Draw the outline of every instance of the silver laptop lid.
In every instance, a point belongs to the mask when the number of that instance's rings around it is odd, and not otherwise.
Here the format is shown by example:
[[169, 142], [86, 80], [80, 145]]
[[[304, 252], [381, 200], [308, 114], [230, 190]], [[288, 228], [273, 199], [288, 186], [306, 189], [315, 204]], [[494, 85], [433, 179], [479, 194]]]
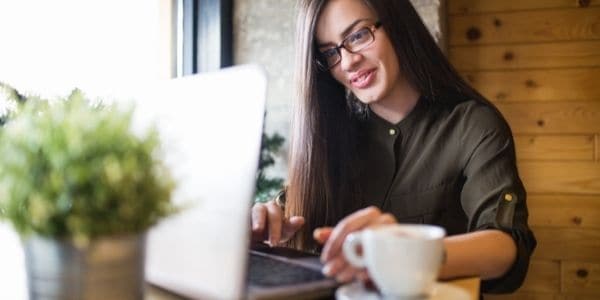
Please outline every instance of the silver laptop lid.
[[266, 93], [266, 77], [263, 70], [256, 66], [238, 66], [217, 72], [197, 75], [172, 80], [141, 99], [136, 108], [135, 119], [138, 124], [148, 124], [151, 120], [157, 123], [165, 149], [166, 160], [177, 183], [174, 199], [175, 203], [190, 206], [181, 213], [164, 221], [149, 232], [147, 244], [146, 277], [149, 282], [192, 298], [231, 299], [242, 297], [245, 289], [245, 274], [249, 241], [250, 208], [253, 195], [260, 148]]

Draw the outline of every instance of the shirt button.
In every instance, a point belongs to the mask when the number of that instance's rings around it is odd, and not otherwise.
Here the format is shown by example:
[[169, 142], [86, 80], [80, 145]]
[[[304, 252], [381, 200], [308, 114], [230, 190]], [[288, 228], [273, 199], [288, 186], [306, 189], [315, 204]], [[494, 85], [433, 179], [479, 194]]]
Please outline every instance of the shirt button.
[[390, 128], [389, 131], [389, 135], [392, 136], [396, 134], [396, 129], [392, 128]]

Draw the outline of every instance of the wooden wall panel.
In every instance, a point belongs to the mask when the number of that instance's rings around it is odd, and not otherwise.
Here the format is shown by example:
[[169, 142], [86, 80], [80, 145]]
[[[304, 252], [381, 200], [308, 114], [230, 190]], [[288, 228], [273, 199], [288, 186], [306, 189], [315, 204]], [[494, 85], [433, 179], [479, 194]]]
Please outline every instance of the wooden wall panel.
[[528, 192], [529, 220], [538, 242], [526, 281], [520, 290], [511, 295], [485, 295], [485, 299], [600, 299], [600, 47], [600, 0], [532, 0], [510, 1], [478, 0], [449, 0], [447, 4], [449, 15], [448, 55], [451, 61], [466, 80], [499, 108], [511, 126], [515, 139], [519, 171]]
[[449, 45], [486, 44], [517, 43], [549, 42], [583, 40], [595, 40], [600, 39], [600, 7], [583, 8], [512, 12], [475, 15], [458, 15], [450, 16], [449, 37]]
[[[525, 10], [538, 9], [561, 8], [572, 8], [585, 6], [584, 1], [570, 0], [539, 0], [517, 1], [479, 0], [450, 0], [448, 3], [448, 10], [449, 14], [462, 14], [471, 13], [494, 12]], [[590, 0], [588, 6], [600, 6], [600, 0]]]
[[[534, 233], [538, 244], [533, 255], [534, 260], [564, 260], [592, 262], [596, 263], [600, 262], [600, 230], [592, 229], [575, 229], [563, 228], [531, 227]], [[536, 272], [536, 277], [541, 275]]]
[[463, 76], [470, 84], [491, 101], [500, 102], [525, 101], [600, 101], [600, 84], [597, 83], [600, 78], [600, 68], [574, 68], [572, 69], [530, 70], [508, 71], [484, 71], [462, 72]]
[[556, 293], [560, 292], [560, 282], [561, 270], [559, 261], [541, 260], [534, 260], [530, 262], [529, 271], [527, 271], [539, 275], [526, 278], [520, 290], [530, 292], [552, 293]]
[[584, 161], [595, 161], [595, 135], [533, 135], [521, 134], [514, 137], [518, 160], [546, 160], [569, 161], [577, 160]]
[[450, 47], [449, 52], [449, 57], [459, 70], [499, 70], [533, 68], [548, 68], [581, 67], [600, 66], [600, 41], [590, 41], [584, 42], [577, 41], [573, 42], [548, 43], [538, 44], [492, 45], [480, 46], [460, 46]]
[[[528, 276], [522, 286], [519, 290], [521, 293], [525, 292], [527, 296], [526, 298], [516, 298], [510, 297], [501, 299], [552, 299], [550, 298], [539, 298], [542, 296], [552, 295], [552, 293], [559, 293], [561, 284], [561, 269], [559, 261], [543, 260], [534, 260], [530, 262], [529, 273], [534, 274], [538, 276]], [[500, 299], [498, 296], [494, 297], [494, 295], [486, 295], [485, 299]]]
[[515, 134], [586, 134], [593, 134], [600, 131], [600, 101], [595, 102], [557, 102], [537, 103], [533, 102], [513, 103], [497, 103], [496, 105], [508, 122]]
[[598, 300], [598, 295], [583, 295], [579, 294], [579, 295], [566, 294], [562, 294], [561, 296], [562, 298], [560, 299], [569, 300]]
[[567, 293], [595, 295], [600, 298], [600, 263], [577, 262], [567, 261], [562, 263], [562, 290]]
[[596, 162], [600, 162], [600, 135], [598, 134], [596, 134], [595, 137], [595, 160]]
[[540, 227], [571, 228], [581, 228], [600, 229], [600, 195], [593, 195], [589, 196], [585, 195], [559, 194], [544, 195], [536, 194], [529, 194], [527, 201], [529, 212], [529, 222], [530, 226]]
[[598, 300], [598, 295], [567, 294], [563, 293], [559, 294], [539, 293], [524, 292], [518, 291], [514, 294], [498, 295], [484, 295], [484, 300]]
[[529, 194], [540, 193], [574, 194], [589, 195], [600, 194], [600, 166], [598, 163], [578, 162], [546, 162], [520, 161], [518, 163], [519, 173]]

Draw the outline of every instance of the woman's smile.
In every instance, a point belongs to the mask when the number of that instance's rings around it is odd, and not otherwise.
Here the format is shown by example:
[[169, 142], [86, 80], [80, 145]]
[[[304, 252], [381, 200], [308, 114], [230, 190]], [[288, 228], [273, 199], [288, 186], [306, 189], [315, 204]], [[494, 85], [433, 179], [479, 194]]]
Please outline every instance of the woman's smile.
[[367, 88], [372, 85], [376, 78], [376, 68], [371, 68], [373, 69], [364, 70], [360, 70], [350, 77], [350, 83], [353, 88], [359, 89], [363, 89]]

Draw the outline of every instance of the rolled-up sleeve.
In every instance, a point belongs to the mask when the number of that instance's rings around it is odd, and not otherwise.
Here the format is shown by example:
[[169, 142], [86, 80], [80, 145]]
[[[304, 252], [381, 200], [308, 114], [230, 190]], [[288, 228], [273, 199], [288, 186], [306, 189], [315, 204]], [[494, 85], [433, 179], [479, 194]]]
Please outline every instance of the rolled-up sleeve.
[[528, 211], [526, 203], [526, 191], [519, 177], [516, 164], [516, 158], [513, 139], [509, 127], [499, 113], [490, 107], [480, 107], [469, 116], [475, 125], [465, 128], [464, 141], [466, 145], [470, 145], [471, 151], [465, 153], [465, 166], [463, 172], [465, 181], [461, 194], [461, 205], [469, 220], [468, 231], [474, 231], [488, 229], [499, 229], [511, 235], [517, 247], [517, 254], [515, 262], [508, 272], [498, 279], [482, 281], [482, 293], [502, 293], [511, 292], [520, 287], [527, 273], [530, 258], [536, 245], [536, 240], [528, 225]]

